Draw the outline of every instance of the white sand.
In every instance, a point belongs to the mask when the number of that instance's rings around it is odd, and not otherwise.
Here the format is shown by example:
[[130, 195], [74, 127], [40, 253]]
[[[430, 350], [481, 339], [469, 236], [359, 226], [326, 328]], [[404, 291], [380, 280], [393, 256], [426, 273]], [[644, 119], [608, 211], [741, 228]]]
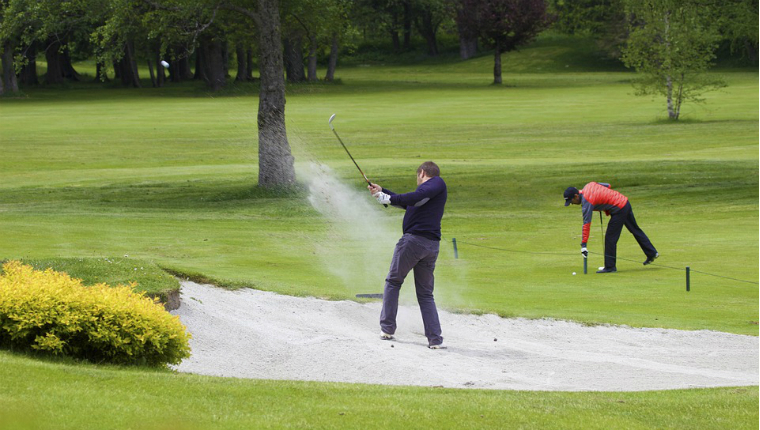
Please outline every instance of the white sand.
[[421, 319], [417, 306], [402, 306], [399, 310], [397, 341], [379, 340], [380, 303], [362, 303], [293, 297], [248, 289], [233, 291], [182, 281], [182, 306], [175, 312], [193, 335], [191, 343], [193, 355], [177, 366], [178, 371], [230, 377], [496, 389], [584, 391], [628, 391], [707, 387], [758, 385], [758, 338], [710, 331], [689, 331], [601, 326], [590, 327], [565, 321], [506, 319], [491, 315], [475, 316], [439, 311], [447, 350], [428, 350]]

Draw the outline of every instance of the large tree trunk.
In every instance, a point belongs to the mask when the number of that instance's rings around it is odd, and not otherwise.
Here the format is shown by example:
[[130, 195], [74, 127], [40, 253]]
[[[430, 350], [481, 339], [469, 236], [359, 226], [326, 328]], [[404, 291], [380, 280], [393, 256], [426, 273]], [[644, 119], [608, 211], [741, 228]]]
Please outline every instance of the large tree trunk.
[[125, 44], [123, 58], [119, 61], [120, 69], [120, 79], [125, 86], [131, 86], [137, 88], [141, 88], [137, 66], [134, 51], [133, 42], [129, 41]]
[[0, 76], [0, 96], [4, 95], [4, 90], [3, 79], [1, 75]]
[[758, 46], [754, 43], [748, 38], [745, 38], [744, 45], [745, 45], [746, 53], [748, 59], [751, 65], [758, 65]]
[[259, 0], [259, 66], [261, 81], [260, 88], [258, 118], [259, 166], [259, 185], [267, 188], [289, 186], [295, 183], [294, 161], [287, 138], [285, 123], [285, 84], [283, 76], [283, 54], [280, 31], [279, 2], [275, 0]]
[[494, 57], [494, 84], [502, 84], [502, 72], [501, 53], [499, 44], [497, 42]]
[[47, 65], [47, 69], [45, 77], [46, 84], [59, 84], [64, 82], [63, 72], [61, 69], [60, 52], [59, 52], [61, 44], [56, 40], [51, 40], [46, 49], [45, 54]]
[[337, 34], [333, 34], [332, 39], [331, 48], [329, 57], [327, 70], [325, 78], [325, 81], [333, 81], [337, 62], [338, 50], [338, 38]]
[[18, 79], [19, 84], [24, 85], [39, 85], [39, 80], [37, 74], [36, 55], [37, 43], [33, 43], [26, 51], [25, 56], [27, 60], [25, 65], [21, 69]]
[[471, 58], [477, 54], [477, 48], [478, 36], [473, 29], [469, 28], [465, 23], [472, 21], [470, 14], [474, 13], [473, 11], [463, 8], [458, 8], [456, 13], [457, 13], [456, 21], [460, 44], [460, 57], [464, 60]]
[[170, 76], [172, 82], [180, 82], [184, 80], [190, 80], [194, 78], [193, 72], [190, 66], [190, 61], [189, 54], [186, 54], [177, 58], [172, 62], [170, 62], [170, 66], [169, 70]]
[[201, 48], [203, 51], [203, 57], [205, 68], [205, 80], [208, 86], [214, 91], [220, 90], [226, 84], [224, 61], [224, 50], [221, 41], [214, 39], [201, 44]]
[[436, 35], [437, 31], [437, 26], [433, 21], [432, 11], [426, 10], [421, 13], [421, 19], [416, 22], [418, 31], [426, 40], [428, 48], [428, 53], [430, 56], [434, 56], [438, 55]]
[[253, 49], [249, 47], [246, 51], [247, 71], [247, 76], [246, 76], [248, 80], [252, 81], [254, 80], [253, 73], [254, 66], [253, 61]]
[[161, 63], [162, 59], [162, 54], [160, 44], [155, 48], [155, 57], [157, 73], [157, 87], [163, 87], [166, 81], [166, 77], [165, 72], [166, 70]]
[[228, 78], [231, 78], [231, 75], [229, 73], [229, 50], [228, 41], [224, 40], [220, 42], [222, 58], [222, 67], [225, 80]]
[[200, 80], [207, 81], [205, 61], [204, 54], [204, 47], [205, 41], [201, 40], [199, 48], [195, 52], [196, 56], [195, 67], [195, 72], [192, 78], [194, 80]]
[[[152, 87], [156, 88], [157, 86], [158, 88], [156, 77], [153, 68], [152, 63], [150, 59], [147, 59], [147, 64], [151, 80]], [[157, 68], [160, 67], [159, 63], [158, 65], [157, 63]]]
[[284, 39], [284, 47], [285, 55], [284, 60], [287, 79], [288, 82], [302, 82], [306, 80], [306, 76], [304, 72], [303, 48], [301, 35], [296, 34]]
[[80, 81], [81, 77], [77, 71], [73, 67], [70, 55], [70, 52], [68, 48], [65, 48], [60, 57], [61, 63], [61, 69], [63, 73], [64, 78], [75, 81]]
[[15, 93], [19, 91], [18, 83], [15, 69], [13, 55], [14, 47], [12, 42], [8, 40], [2, 45], [2, 60], [3, 74], [2, 79], [4, 82], [4, 88], [6, 92]]
[[308, 82], [314, 82], [318, 81], [317, 72], [317, 42], [315, 37], [310, 40], [310, 46], [308, 60]]
[[239, 82], [243, 82], [247, 80], [249, 72], [248, 69], [248, 63], [246, 53], [246, 49], [242, 43], [238, 42], [236, 45], [237, 72], [235, 81]]

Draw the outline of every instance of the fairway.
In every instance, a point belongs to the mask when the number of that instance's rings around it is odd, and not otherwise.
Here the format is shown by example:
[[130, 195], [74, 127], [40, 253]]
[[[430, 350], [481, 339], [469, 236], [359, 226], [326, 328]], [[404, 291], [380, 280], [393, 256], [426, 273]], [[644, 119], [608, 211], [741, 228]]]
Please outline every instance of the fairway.
[[[340, 82], [287, 85], [286, 121], [300, 187], [283, 192], [258, 188], [257, 84], [233, 84], [213, 95], [193, 81], [159, 88], [125, 89], [112, 84], [86, 83], [25, 89], [24, 97], [0, 98], [0, 260], [51, 261], [118, 261], [120, 268], [151, 268], [141, 279], [175, 288], [158, 270], [234, 290], [242, 288], [372, 306], [355, 294], [381, 293], [394, 245], [401, 235], [403, 211], [378, 205], [328, 126], [328, 117], [370, 180], [398, 193], [415, 190], [415, 168], [428, 159], [438, 164], [449, 191], [436, 270], [436, 302], [446, 315], [531, 320], [606, 330], [635, 328], [688, 330], [691, 336], [722, 334], [753, 336], [756, 356], [758, 329], [758, 73], [744, 69], [718, 69], [729, 86], [707, 94], [705, 104], [684, 104], [679, 122], [667, 121], [664, 100], [633, 96], [632, 73], [616, 67], [585, 67], [585, 56], [575, 58], [569, 43], [548, 38], [504, 57], [504, 86], [491, 85], [492, 56], [487, 55], [467, 61], [429, 60], [413, 65], [358, 64], [337, 69]], [[168, 415], [185, 428], [324, 427], [385, 428], [397, 426], [428, 427], [497, 428], [507, 424], [538, 428], [645, 428], [652, 427], [757, 428], [757, 378], [750, 387], [631, 393], [554, 393], [447, 389], [231, 379], [45, 361], [2, 350], [0, 371], [9, 388], [0, 394], [12, 418], [49, 402], [52, 412], [40, 414], [30, 426], [50, 424], [63, 412], [69, 428], [126, 428], [145, 418], [160, 423]], [[562, 193], [567, 186], [582, 187], [590, 181], [607, 182], [630, 199], [638, 222], [661, 254], [653, 265], [643, 266], [644, 254], [627, 230], [618, 243], [618, 273], [595, 275], [602, 263], [603, 239], [598, 212], [591, 223], [589, 273], [584, 276], [580, 248], [582, 219], [579, 207], [564, 207]], [[67, 384], [76, 384], [75, 410], [122, 408], [114, 417], [69, 415]], [[417, 306], [411, 276], [401, 289], [401, 305]], [[376, 316], [358, 336], [379, 344]], [[686, 292], [686, 266], [691, 267], [690, 291]], [[267, 413], [240, 412], [250, 407]], [[83, 72], [93, 64], [75, 64]]]
[[[534, 318], [551, 317], [586, 322], [689, 329], [709, 329], [757, 335], [757, 220], [758, 202], [756, 73], [725, 72], [730, 87], [709, 95], [706, 105], [685, 105], [681, 123], [662, 122], [663, 102], [633, 96], [626, 72], [509, 74], [506, 88], [487, 86], [487, 58], [450, 65], [422, 76], [415, 68], [359, 67], [342, 71], [343, 85], [295, 85], [288, 94], [289, 136], [301, 180], [307, 182], [314, 161], [329, 166], [339, 181], [360, 193], [364, 183], [327, 126], [328, 116], [339, 113], [334, 124], [370, 179], [400, 193], [414, 188], [413, 170], [427, 158], [441, 164], [451, 195], [443, 223], [444, 240], [437, 271], [439, 304], [446, 308]], [[316, 212], [304, 194], [276, 195], [256, 188], [255, 96], [247, 86], [230, 87], [228, 96], [210, 98], [182, 87], [153, 90], [89, 89], [84, 85], [65, 94], [45, 89], [34, 90], [28, 98], [3, 100], [1, 216], [3, 258], [101, 257], [120, 256], [151, 260], [178, 273], [196, 274], [229, 286], [247, 286], [284, 293], [341, 299], [380, 289], [403, 213], [365, 202], [376, 225], [340, 225]], [[640, 266], [645, 257], [626, 231], [619, 243], [619, 272], [612, 277], [570, 275], [581, 270], [579, 209], [562, 207], [562, 191], [571, 184], [580, 187], [591, 180], [607, 181], [630, 198], [639, 223], [663, 256], [651, 267]], [[600, 220], [592, 222], [589, 268], [601, 265]], [[685, 267], [755, 284], [692, 273], [692, 292], [685, 292]], [[459, 260], [453, 259], [452, 237], [459, 241]], [[379, 233], [385, 240], [374, 240], [360, 231]]]

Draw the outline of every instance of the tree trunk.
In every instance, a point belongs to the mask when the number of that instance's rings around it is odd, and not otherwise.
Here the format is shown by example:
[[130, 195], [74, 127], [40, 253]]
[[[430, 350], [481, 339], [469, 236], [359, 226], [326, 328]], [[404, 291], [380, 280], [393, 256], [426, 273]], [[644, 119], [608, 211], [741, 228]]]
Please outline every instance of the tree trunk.
[[238, 42], [236, 45], [237, 72], [235, 81], [240, 82], [246, 81], [249, 73], [248, 68], [248, 64], [245, 47], [242, 43]]
[[157, 87], [163, 87], [166, 81], [165, 68], [161, 63], [162, 59], [162, 55], [161, 51], [160, 44], [156, 47], [155, 53], [155, 57], [157, 74]]
[[120, 79], [121, 77], [121, 63], [119, 60], [118, 62], [114, 62], [112, 65], [114, 70], [114, 79]]
[[333, 34], [331, 48], [328, 63], [327, 71], [325, 77], [325, 81], [333, 81], [337, 62], [338, 50], [338, 38], [337, 34]]
[[249, 47], [246, 51], [247, 71], [247, 77], [246, 75], [247, 80], [253, 81], [254, 80], [253, 73], [254, 66], [253, 61], [253, 49]]
[[460, 33], [460, 55], [461, 59], [465, 60], [474, 57], [477, 53], [477, 44], [478, 40], [477, 37], [467, 38], [463, 37]]
[[203, 56], [205, 68], [205, 80], [208, 86], [214, 91], [220, 90], [226, 84], [224, 61], [224, 52], [223, 43], [218, 40], [211, 40], [201, 44], [201, 48], [203, 51]]
[[195, 72], [192, 79], [195, 80], [200, 80], [207, 81], [205, 61], [204, 54], [205, 49], [204, 48], [206, 41], [202, 39], [200, 42], [200, 46], [196, 50]]
[[78, 82], [81, 81], [81, 77], [78, 73], [73, 67], [70, 55], [70, 51], [66, 47], [59, 57], [61, 61], [61, 69], [63, 73], [64, 78]]
[[281, 43], [279, 5], [277, 0], [259, 0], [259, 66], [261, 80], [259, 100], [258, 121], [259, 165], [259, 185], [268, 188], [290, 186], [295, 183], [294, 161], [287, 138], [285, 123], [285, 84], [283, 76], [283, 51]]
[[34, 42], [29, 46], [28, 46], [24, 54], [26, 59], [26, 63], [21, 70], [18, 77], [18, 83], [21, 85], [39, 85], [39, 80], [37, 74], [37, 69], [36, 60], [37, 50], [38, 44]]
[[464, 60], [471, 58], [477, 54], [477, 47], [478, 37], [477, 33], [466, 24], [472, 21], [472, 17], [470, 15], [475, 13], [471, 10], [463, 8], [458, 8], [456, 14], [456, 21], [460, 44], [460, 57]]
[[190, 65], [190, 59], [188, 55], [184, 55], [186, 56], [181, 57], [177, 60], [178, 64], [178, 69], [179, 79], [184, 80], [189, 80], [193, 79], [193, 72]]
[[403, 48], [406, 50], [410, 49], [411, 33], [413, 19], [412, 14], [411, 0], [405, 0], [403, 4], [404, 13], [403, 22]]
[[666, 94], [667, 108], [669, 119], [675, 120], [677, 117], [673, 104], [673, 86], [672, 79], [669, 75], [666, 78]]
[[751, 65], [758, 66], [758, 46], [754, 43], [748, 38], [745, 38], [745, 41], [744, 41], [747, 57]]
[[308, 82], [314, 82], [318, 81], [317, 72], [317, 43], [316, 38], [312, 38], [310, 42], [310, 47], [308, 59]]
[[437, 31], [437, 26], [433, 21], [432, 11], [427, 10], [422, 12], [420, 20], [416, 21], [418, 31], [426, 40], [428, 48], [428, 53], [430, 56], [434, 56], [438, 55], [436, 35]]
[[108, 79], [107, 74], [105, 68], [105, 64], [102, 62], [97, 62], [96, 65], [96, 74], [95, 81], [100, 82], [108, 82]]
[[[154, 88], [158, 87], [156, 78], [154, 72], [151, 60], [147, 58], [147, 64], [151, 80], [152, 86]], [[161, 65], [157, 64], [157, 68]]]
[[220, 42], [221, 49], [222, 63], [223, 75], [226, 81], [227, 78], [231, 78], [231, 75], [229, 73], [229, 50], [228, 41], [224, 40]]
[[494, 84], [502, 84], [502, 72], [501, 53], [499, 44], [497, 42], [495, 50], [494, 59]]
[[302, 82], [306, 80], [304, 69], [302, 38], [300, 35], [294, 35], [283, 40], [284, 44], [285, 58], [284, 56], [285, 69], [288, 82]]
[[49, 84], [59, 84], [64, 82], [63, 73], [61, 69], [60, 52], [59, 53], [60, 43], [56, 40], [51, 40], [45, 52], [45, 55], [47, 63], [47, 69], [45, 77], [45, 81]]
[[131, 86], [135, 88], [141, 88], [136, 61], [134, 54], [133, 42], [127, 41], [124, 48], [125, 55], [120, 61], [120, 76], [122, 83], [126, 86]]
[[4, 95], [4, 87], [2, 75], [0, 75], [0, 96]]
[[4, 82], [4, 87], [6, 92], [15, 93], [19, 91], [18, 83], [15, 70], [13, 54], [14, 48], [12, 41], [7, 40], [3, 45], [2, 60], [3, 74], [2, 79]]
[[394, 29], [393, 28], [390, 32], [394, 51], [400, 51], [401, 48], [401, 44], [399, 38], [398, 32]]

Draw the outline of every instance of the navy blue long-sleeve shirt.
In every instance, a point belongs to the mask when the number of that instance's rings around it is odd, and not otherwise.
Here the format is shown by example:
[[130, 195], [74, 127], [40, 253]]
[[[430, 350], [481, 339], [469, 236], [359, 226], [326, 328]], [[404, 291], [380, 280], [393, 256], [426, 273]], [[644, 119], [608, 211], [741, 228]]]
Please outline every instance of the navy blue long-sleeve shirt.
[[403, 233], [408, 233], [439, 241], [441, 237], [441, 220], [444, 213], [444, 208], [447, 198], [447, 188], [443, 179], [436, 176], [419, 185], [415, 191], [403, 194], [397, 194], [383, 187], [383, 192], [390, 195], [391, 205], [407, 210], [403, 222]]

